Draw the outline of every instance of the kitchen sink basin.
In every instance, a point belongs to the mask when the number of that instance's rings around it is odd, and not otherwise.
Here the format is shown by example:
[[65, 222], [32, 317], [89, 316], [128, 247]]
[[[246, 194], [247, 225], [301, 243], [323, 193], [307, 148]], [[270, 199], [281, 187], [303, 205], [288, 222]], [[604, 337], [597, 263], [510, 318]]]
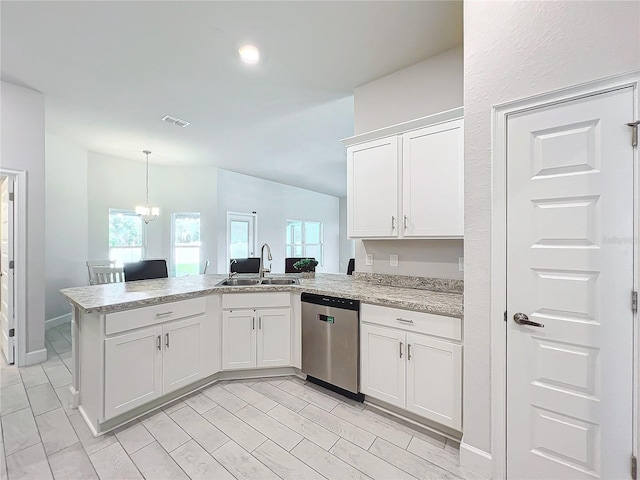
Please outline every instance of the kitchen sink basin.
[[251, 286], [261, 284], [260, 279], [256, 278], [228, 278], [217, 284], [219, 286]]
[[262, 284], [263, 285], [288, 285], [299, 284], [298, 278], [294, 277], [285, 277], [283, 278], [227, 278], [217, 284], [217, 286], [253, 286]]
[[287, 285], [298, 284], [299, 282], [298, 278], [293, 277], [291, 278], [266, 278], [262, 279], [261, 283], [263, 284], [270, 285]]

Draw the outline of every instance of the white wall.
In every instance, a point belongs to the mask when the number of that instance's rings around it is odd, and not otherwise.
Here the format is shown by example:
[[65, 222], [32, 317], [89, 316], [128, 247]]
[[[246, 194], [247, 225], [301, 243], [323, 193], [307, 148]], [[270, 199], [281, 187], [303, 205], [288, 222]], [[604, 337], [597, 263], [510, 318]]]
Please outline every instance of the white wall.
[[464, 3], [465, 38], [464, 42], [465, 66], [464, 100], [465, 114], [465, 262], [464, 409], [464, 443], [490, 453], [491, 438], [490, 351], [490, 278], [503, 272], [491, 272], [491, 109], [493, 105], [640, 68], [640, 2], [588, 2], [508, 1]]
[[347, 197], [339, 197], [339, 222], [340, 242], [339, 246], [340, 252], [339, 271], [342, 273], [346, 273], [348, 267], [348, 263], [351, 258], [355, 258], [355, 242], [347, 238]]
[[[355, 134], [363, 133], [428, 115], [459, 107], [463, 104], [463, 50], [461, 46], [357, 88], [354, 93], [354, 110]], [[460, 279], [464, 275], [458, 269], [458, 258], [463, 256], [463, 240], [419, 240], [367, 241], [355, 240], [356, 271]], [[389, 267], [389, 254], [399, 254], [399, 267]], [[374, 254], [374, 266], [365, 266], [366, 252]]]
[[446, 110], [460, 107], [463, 102], [463, 56], [462, 45], [439, 55], [359, 87], [354, 90], [354, 131], [356, 135]]
[[339, 272], [339, 198], [273, 182], [220, 169], [218, 173], [218, 273], [227, 272], [226, 259], [226, 212], [252, 213], [257, 211], [258, 223], [257, 245], [259, 249], [263, 243], [269, 243], [273, 257], [273, 272], [284, 272], [284, 265], [286, 236], [286, 220], [308, 220], [324, 222], [324, 265], [316, 267], [318, 272]]
[[[217, 250], [217, 169], [213, 167], [171, 167], [156, 165], [151, 162], [149, 172], [150, 194], [150, 205], [160, 207], [160, 216], [148, 224], [146, 232], [146, 258], [165, 258], [171, 262], [171, 213], [186, 212], [201, 212], [201, 264], [209, 257], [212, 261], [211, 272], [215, 267], [215, 257]], [[108, 258], [108, 208], [128, 209], [133, 210], [138, 205], [145, 204], [145, 166], [144, 157], [141, 152], [142, 161], [132, 161], [97, 153], [89, 152], [88, 173], [88, 204], [89, 220], [88, 259], [101, 259]]]
[[88, 230], [87, 165], [88, 151], [51, 134], [46, 133], [45, 137], [46, 207], [46, 241], [45, 256], [46, 261], [45, 294], [45, 318], [48, 320], [71, 313], [71, 307], [60, 293], [59, 289], [87, 284], [88, 276], [85, 262], [87, 258]]
[[44, 349], [45, 261], [45, 184], [44, 97], [41, 93], [2, 81], [0, 95], [2, 101], [0, 134], [1, 138], [0, 159], [2, 168], [27, 171], [27, 191], [26, 274], [27, 287], [26, 296], [27, 301], [26, 316], [26, 354]]

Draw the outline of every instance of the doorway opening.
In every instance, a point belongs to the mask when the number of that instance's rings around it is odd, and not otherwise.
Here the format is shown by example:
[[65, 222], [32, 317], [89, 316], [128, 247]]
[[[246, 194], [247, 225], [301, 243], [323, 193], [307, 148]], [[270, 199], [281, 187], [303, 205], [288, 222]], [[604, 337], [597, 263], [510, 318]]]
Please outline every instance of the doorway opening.
[[254, 257], [257, 250], [257, 214], [253, 212], [251, 213], [245, 213], [227, 212], [227, 220], [226, 255], [225, 272], [228, 271], [230, 260], [236, 258], [247, 258]]

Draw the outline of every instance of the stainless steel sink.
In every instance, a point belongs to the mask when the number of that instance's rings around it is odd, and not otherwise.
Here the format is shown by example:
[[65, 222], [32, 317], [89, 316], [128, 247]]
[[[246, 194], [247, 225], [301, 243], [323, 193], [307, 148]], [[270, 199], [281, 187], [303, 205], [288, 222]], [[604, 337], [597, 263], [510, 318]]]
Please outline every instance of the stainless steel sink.
[[257, 285], [261, 283], [260, 279], [256, 278], [228, 278], [216, 284], [219, 286], [248, 286]]
[[299, 282], [298, 278], [294, 277], [291, 277], [287, 278], [266, 278], [262, 279], [261, 283], [267, 285], [286, 285], [299, 284]]
[[227, 278], [217, 284], [217, 286], [253, 286], [262, 284], [263, 285], [288, 285], [299, 284], [299, 279], [296, 277], [282, 277], [280, 278]]

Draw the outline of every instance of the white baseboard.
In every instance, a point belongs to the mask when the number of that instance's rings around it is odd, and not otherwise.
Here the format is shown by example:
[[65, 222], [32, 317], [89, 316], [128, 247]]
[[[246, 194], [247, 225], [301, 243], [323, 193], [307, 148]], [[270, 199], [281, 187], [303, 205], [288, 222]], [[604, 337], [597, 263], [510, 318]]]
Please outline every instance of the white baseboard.
[[44, 349], [38, 350], [31, 352], [27, 352], [24, 359], [25, 361], [24, 366], [35, 365], [43, 362], [47, 360], [47, 352], [46, 348]]
[[69, 313], [53, 318], [49, 319], [45, 321], [45, 329], [49, 329], [63, 324], [71, 321], [71, 313]]
[[464, 444], [464, 438], [460, 445], [460, 465], [463, 467], [488, 479], [492, 477], [493, 470], [492, 465], [492, 455], [489, 453], [465, 443]]

